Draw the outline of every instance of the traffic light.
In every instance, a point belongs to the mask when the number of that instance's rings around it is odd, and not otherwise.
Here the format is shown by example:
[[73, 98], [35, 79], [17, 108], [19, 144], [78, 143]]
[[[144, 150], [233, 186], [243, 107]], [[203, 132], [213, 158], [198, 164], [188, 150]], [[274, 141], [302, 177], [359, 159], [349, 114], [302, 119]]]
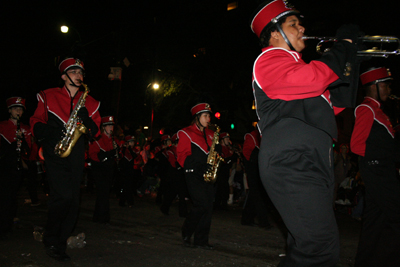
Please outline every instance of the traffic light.
[[216, 118], [219, 119], [221, 118], [221, 116], [220, 112], [216, 112], [215, 115]]
[[233, 124], [232, 122], [230, 126], [231, 130], [234, 130], [235, 126], [234, 122]]

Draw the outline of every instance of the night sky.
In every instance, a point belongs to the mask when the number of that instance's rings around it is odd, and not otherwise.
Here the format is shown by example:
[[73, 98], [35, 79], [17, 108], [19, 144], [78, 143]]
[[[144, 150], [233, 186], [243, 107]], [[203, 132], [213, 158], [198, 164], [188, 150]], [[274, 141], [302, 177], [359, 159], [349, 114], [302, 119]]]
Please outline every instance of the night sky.
[[[233, 121], [240, 126], [237, 134], [243, 136], [250, 122], [256, 119], [251, 107], [252, 101], [251, 77], [252, 65], [260, 50], [256, 36], [251, 31], [248, 24], [252, 12], [261, 1], [252, 0], [238, 1], [238, 9], [231, 11], [226, 11], [228, 1], [208, 0], [185, 0], [111, 1], [106, 4], [102, 1], [58, 1], [15, 1], [1, 7], [2, 33], [2, 52], [1, 61], [3, 65], [0, 103], [5, 103], [5, 99], [18, 94], [27, 98], [26, 122], [36, 107], [35, 94], [41, 90], [59, 86], [60, 75], [57, 69], [58, 61], [68, 55], [77, 55], [85, 62], [86, 72], [85, 81], [91, 90], [91, 95], [102, 102], [101, 115], [117, 115], [116, 104], [120, 90], [118, 121], [122, 124], [127, 124], [132, 128], [149, 124], [152, 102], [155, 109], [155, 127], [165, 127], [172, 132], [190, 123], [190, 108], [199, 101], [210, 102], [214, 111], [220, 111], [225, 120], [217, 122], [224, 126]], [[354, 0], [318, 1], [292, 0], [292, 4], [303, 13], [307, 36], [334, 36], [337, 28], [344, 23], [357, 23], [365, 34], [399, 36], [399, 27], [396, 19], [398, 12], [393, 6], [395, 1], [383, 0], [378, 3]], [[388, 59], [373, 59], [363, 63], [361, 70], [374, 65], [390, 67], [395, 80], [400, 78], [399, 56]], [[121, 65], [122, 69], [122, 83], [107, 80], [111, 67]], [[317, 58], [312, 44], [303, 53], [305, 61]], [[165, 86], [155, 93], [147, 86], [154, 81], [163, 82]], [[62, 34], [59, 27], [63, 24], [70, 26], [70, 33]], [[168, 93], [167, 84], [172, 88], [180, 88], [178, 92]], [[7, 118], [7, 111], [4, 104], [1, 120]], [[398, 95], [397, 81], [391, 87]], [[131, 64], [127, 68], [122, 62], [126, 58]]]

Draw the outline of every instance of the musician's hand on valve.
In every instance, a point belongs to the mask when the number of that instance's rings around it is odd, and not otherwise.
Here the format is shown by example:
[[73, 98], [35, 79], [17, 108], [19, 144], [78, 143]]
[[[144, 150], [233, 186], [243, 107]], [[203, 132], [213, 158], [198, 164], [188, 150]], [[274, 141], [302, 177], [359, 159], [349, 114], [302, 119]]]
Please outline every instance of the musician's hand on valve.
[[341, 26], [340, 26], [336, 33], [336, 38], [339, 40], [345, 40], [350, 42], [356, 44], [360, 35], [360, 30], [358, 25], [352, 24], [345, 24]]

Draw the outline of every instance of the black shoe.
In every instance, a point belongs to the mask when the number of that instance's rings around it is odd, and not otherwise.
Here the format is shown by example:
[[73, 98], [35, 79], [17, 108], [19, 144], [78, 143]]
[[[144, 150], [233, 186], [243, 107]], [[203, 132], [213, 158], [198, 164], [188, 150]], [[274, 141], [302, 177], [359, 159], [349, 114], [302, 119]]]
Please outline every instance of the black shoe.
[[46, 253], [49, 256], [53, 258], [58, 261], [68, 261], [72, 259], [66, 254], [67, 253], [61, 251], [57, 248], [54, 246], [47, 246], [49, 247], [45, 247]]
[[213, 250], [214, 248], [214, 246], [207, 243], [208, 244], [200, 245], [193, 245], [197, 248], [199, 248], [207, 250]]

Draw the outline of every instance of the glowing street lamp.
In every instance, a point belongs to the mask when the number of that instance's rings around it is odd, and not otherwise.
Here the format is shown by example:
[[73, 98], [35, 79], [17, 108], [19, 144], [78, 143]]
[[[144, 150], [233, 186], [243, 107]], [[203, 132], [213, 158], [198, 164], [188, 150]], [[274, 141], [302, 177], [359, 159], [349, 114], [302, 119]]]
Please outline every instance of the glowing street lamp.
[[63, 25], [62, 27], [61, 25], [61, 32], [64, 33], [68, 33], [69, 29], [68, 26]]
[[153, 89], [156, 90], [160, 89], [159, 88], [159, 84], [158, 83], [154, 83], [153, 85]]

